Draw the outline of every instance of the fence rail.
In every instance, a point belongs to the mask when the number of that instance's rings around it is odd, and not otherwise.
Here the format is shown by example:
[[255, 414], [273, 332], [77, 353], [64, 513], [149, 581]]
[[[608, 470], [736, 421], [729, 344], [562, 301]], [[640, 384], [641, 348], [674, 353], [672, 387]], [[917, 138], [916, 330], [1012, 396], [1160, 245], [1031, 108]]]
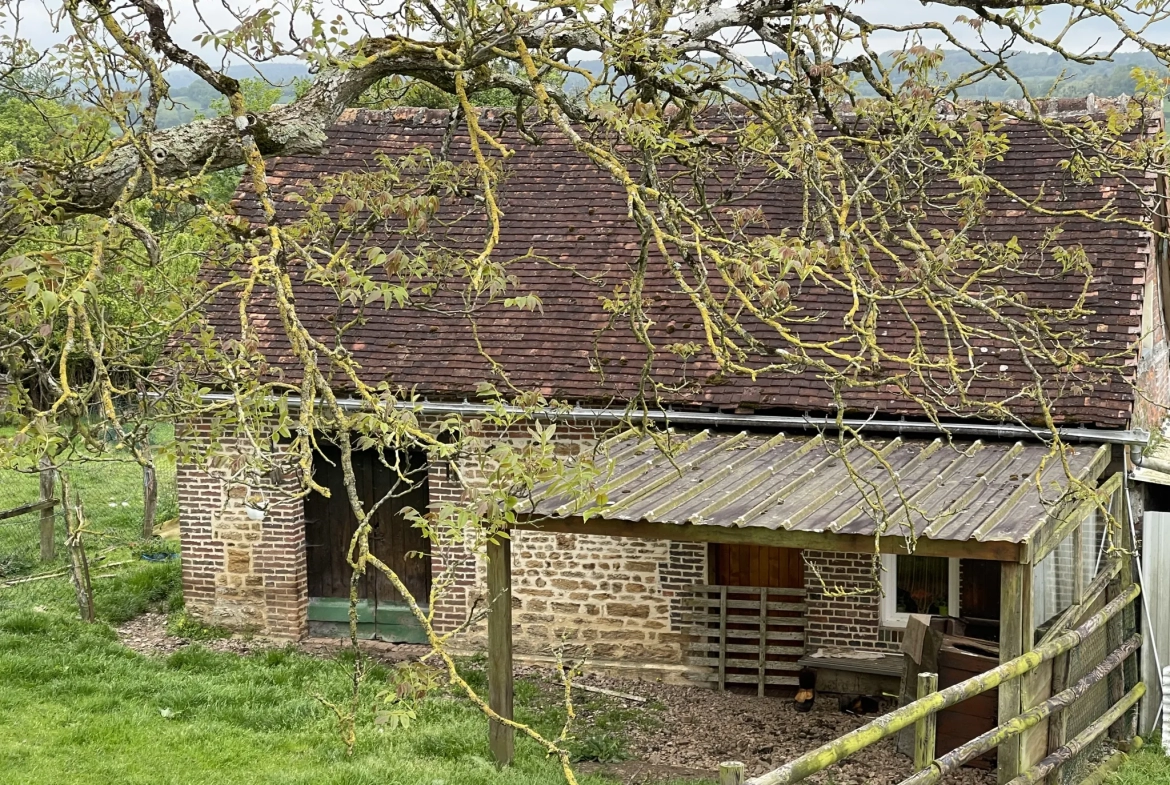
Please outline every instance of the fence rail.
[[796, 662], [805, 650], [804, 589], [705, 585], [691, 586], [691, 595], [683, 599], [683, 623], [691, 637], [687, 657], [688, 663], [706, 667], [700, 679], [715, 683], [719, 689], [725, 689], [727, 684], [756, 684], [758, 695], [763, 695], [768, 686], [796, 686], [798, 681], [793, 674], [801, 668]]

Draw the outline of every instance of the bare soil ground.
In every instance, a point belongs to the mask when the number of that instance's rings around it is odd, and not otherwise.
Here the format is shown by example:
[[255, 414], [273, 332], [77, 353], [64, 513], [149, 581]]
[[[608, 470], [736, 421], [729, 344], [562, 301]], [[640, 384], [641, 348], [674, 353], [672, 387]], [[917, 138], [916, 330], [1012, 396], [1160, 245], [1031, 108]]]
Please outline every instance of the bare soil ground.
[[[632, 759], [621, 763], [582, 764], [582, 771], [601, 770], [629, 785], [681, 779], [712, 780], [721, 761], [744, 761], [749, 777], [768, 771], [873, 719], [840, 712], [833, 696], [821, 696], [810, 713], [797, 713], [788, 698], [726, 692], [722, 693], [701, 688], [611, 679], [591, 675], [581, 678], [580, 683], [643, 697], [646, 702], [623, 701], [628, 708], [645, 707], [654, 719], [630, 726], [625, 740]], [[878, 785], [898, 783], [911, 773], [910, 760], [896, 752], [894, 740], [889, 738], [807, 781], [835, 785]], [[168, 634], [164, 614], [145, 614], [117, 628], [120, 640], [128, 647], [143, 654], [167, 655], [193, 643]], [[235, 637], [199, 642], [211, 650], [241, 654], [287, 644], [276, 641]], [[423, 646], [368, 642], [367, 651], [379, 659], [392, 662], [417, 658], [429, 650]], [[994, 772], [966, 768], [948, 778], [948, 782], [964, 785], [994, 785]], [[299, 644], [305, 652], [318, 656], [333, 656], [346, 642], [317, 638]], [[559, 700], [559, 688], [551, 672], [525, 667], [524, 675], [546, 684], [551, 700]], [[587, 712], [580, 721], [588, 722]]]

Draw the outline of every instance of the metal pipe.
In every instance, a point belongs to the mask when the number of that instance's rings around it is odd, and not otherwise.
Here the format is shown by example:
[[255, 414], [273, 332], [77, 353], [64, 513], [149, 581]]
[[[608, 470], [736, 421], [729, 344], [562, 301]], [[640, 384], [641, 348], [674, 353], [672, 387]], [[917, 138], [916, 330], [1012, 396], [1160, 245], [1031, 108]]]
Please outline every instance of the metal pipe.
[[[533, 413], [552, 420], [615, 422], [643, 417], [653, 422], [673, 425], [736, 426], [775, 430], [835, 430], [838, 426], [837, 419], [828, 417], [729, 414], [725, 413], [665, 410], [635, 411], [618, 408], [575, 407], [568, 409], [543, 408], [530, 410], [506, 404], [504, 411], [514, 414]], [[1051, 434], [1048, 429], [1006, 424], [950, 423], [940, 427], [930, 422], [860, 418], [843, 418], [843, 427], [861, 431], [926, 436], [950, 435], [962, 437], [1042, 440]], [[1147, 445], [1150, 434], [1143, 429], [1111, 430], [1084, 428], [1058, 428], [1057, 433], [1063, 441], [1098, 444]], [[496, 406], [467, 402], [437, 402], [425, 401], [395, 401], [395, 408], [430, 414], [486, 415], [498, 411]], [[337, 402], [344, 410], [364, 409], [365, 401], [344, 397]], [[233, 396], [228, 393], [207, 393], [203, 400], [228, 402]], [[288, 396], [289, 407], [295, 408], [300, 405], [300, 396]]]

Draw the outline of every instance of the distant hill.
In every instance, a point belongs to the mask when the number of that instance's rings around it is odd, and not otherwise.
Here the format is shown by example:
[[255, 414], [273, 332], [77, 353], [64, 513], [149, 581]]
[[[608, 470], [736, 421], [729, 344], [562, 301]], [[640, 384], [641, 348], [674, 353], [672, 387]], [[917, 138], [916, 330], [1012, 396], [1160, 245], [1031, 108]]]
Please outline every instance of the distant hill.
[[[1113, 55], [1113, 62], [1098, 63], [1087, 66], [1071, 62], [1055, 54], [1020, 52], [1011, 56], [1010, 67], [1034, 95], [1081, 96], [1091, 93], [1103, 97], [1132, 94], [1136, 88], [1130, 72], [1136, 67], [1156, 69], [1162, 68], [1150, 53], [1121, 53]], [[177, 105], [160, 113], [160, 125], [171, 126], [213, 114], [210, 104], [219, 97], [215, 91], [186, 69], [177, 69], [167, 73], [172, 86], [171, 94]], [[256, 70], [249, 66], [234, 66], [228, 69], [229, 75], [242, 79], [257, 76], [257, 69], [268, 82], [283, 88], [280, 101], [290, 101], [294, 96], [293, 80], [310, 77], [304, 63], [262, 63]], [[973, 98], [1017, 98], [1022, 94], [1016, 83], [994, 78], [988, 78], [961, 91], [962, 95]], [[943, 70], [953, 76], [975, 69], [975, 61], [964, 52], [950, 50], [945, 53]], [[770, 57], [748, 57], [756, 67], [769, 72], [775, 67]], [[594, 73], [600, 71], [601, 62], [594, 60], [578, 63], [582, 67]], [[584, 79], [571, 77], [565, 86], [569, 91], [583, 87]]]

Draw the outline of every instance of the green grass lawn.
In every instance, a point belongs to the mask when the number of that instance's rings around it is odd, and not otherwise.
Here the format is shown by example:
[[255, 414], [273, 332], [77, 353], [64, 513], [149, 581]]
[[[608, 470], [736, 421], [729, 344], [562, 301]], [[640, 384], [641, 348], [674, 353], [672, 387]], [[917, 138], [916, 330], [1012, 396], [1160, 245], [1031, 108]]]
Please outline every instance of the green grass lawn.
[[[422, 701], [417, 722], [408, 729], [381, 729], [373, 723], [377, 692], [385, 687], [387, 671], [379, 665], [363, 685], [366, 692], [355, 755], [346, 757], [334, 718], [314, 696], [340, 701], [347, 694], [349, 671], [345, 662], [314, 658], [292, 650], [271, 650], [248, 656], [215, 653], [196, 644], [168, 657], [144, 657], [122, 646], [108, 623], [84, 624], [71, 617], [67, 586], [43, 595], [39, 609], [0, 610], [0, 783], [102, 785], [141, 783], [280, 783], [413, 785], [549, 785], [562, 781], [558, 766], [528, 739], [518, 739], [515, 766], [501, 772], [490, 763], [486, 719], [465, 701], [441, 691]], [[178, 608], [177, 568], [171, 563], [138, 567], [94, 590], [103, 619], [120, 619], [154, 606]], [[553, 694], [524, 679], [517, 681], [518, 718], [553, 733], [564, 713]], [[627, 709], [595, 707], [578, 744], [606, 744], [619, 739], [624, 724], [642, 720]], [[465, 676], [487, 694], [482, 671], [469, 662]], [[592, 775], [581, 782], [597, 785], [611, 781]]]
[[[86, 539], [86, 548], [92, 555], [109, 548], [123, 546], [142, 539], [141, 530], [144, 515], [142, 468], [121, 450], [111, 450], [111, 456], [116, 459], [78, 462], [66, 467], [73, 487], [81, 498], [90, 532]], [[57, 560], [47, 563], [41, 561], [39, 551], [39, 512], [0, 521], [0, 580], [56, 570], [65, 565], [64, 535], [65, 529], [61, 512], [57, 507], [56, 516]], [[0, 468], [0, 512], [37, 501], [39, 497], [39, 478], [38, 474]], [[162, 522], [177, 516], [173, 456], [160, 447], [155, 457], [156, 470], [159, 481], [159, 495], [156, 520]], [[174, 432], [160, 428], [157, 441], [162, 445], [171, 440]]]
[[1116, 774], [1112, 775], [1108, 781], [1112, 785], [1165, 785], [1170, 782], [1170, 758], [1158, 745], [1148, 745], [1129, 757]]

